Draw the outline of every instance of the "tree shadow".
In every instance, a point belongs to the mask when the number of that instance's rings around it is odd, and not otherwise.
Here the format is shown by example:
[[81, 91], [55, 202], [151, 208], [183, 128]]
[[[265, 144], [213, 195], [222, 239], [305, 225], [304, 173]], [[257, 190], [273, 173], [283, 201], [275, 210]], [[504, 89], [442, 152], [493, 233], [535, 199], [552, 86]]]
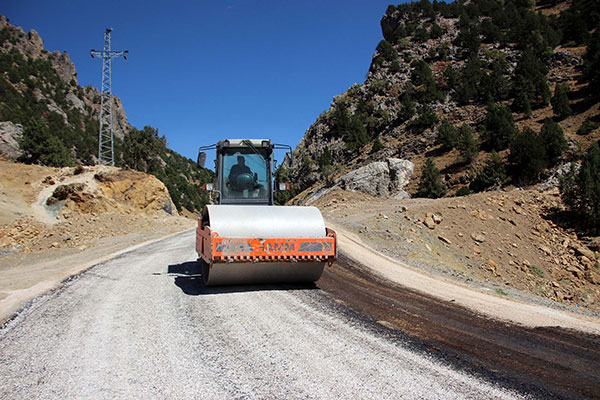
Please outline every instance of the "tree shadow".
[[168, 274], [175, 275], [174, 284], [181, 289], [184, 294], [192, 296], [203, 295], [232, 293], [262, 291], [285, 290], [285, 291], [296, 290], [309, 290], [320, 289], [315, 283], [301, 283], [269, 284], [239, 285], [209, 287], [205, 285], [202, 276], [202, 267], [200, 261], [189, 261], [184, 263], [168, 265]]
[[589, 221], [567, 210], [556, 208], [548, 208], [540, 215], [546, 220], [550, 220], [565, 231], [577, 232], [579, 236], [595, 236], [599, 234], [596, 227], [590, 224]]
[[450, 152], [450, 150], [446, 149], [442, 146], [438, 146], [426, 152], [425, 156], [430, 158], [433, 157], [438, 157], [443, 155], [446, 153]]
[[443, 175], [449, 174], [453, 174], [464, 171], [467, 167], [468, 168], [470, 164], [466, 162], [458, 160], [456, 160], [442, 169], [441, 168], [440, 173]]

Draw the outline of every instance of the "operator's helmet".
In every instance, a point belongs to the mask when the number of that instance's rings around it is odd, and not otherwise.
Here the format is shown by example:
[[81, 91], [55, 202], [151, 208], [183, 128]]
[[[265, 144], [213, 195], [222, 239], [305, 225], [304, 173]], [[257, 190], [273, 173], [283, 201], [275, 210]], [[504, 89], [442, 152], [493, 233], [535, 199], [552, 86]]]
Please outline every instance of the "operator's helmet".
[[242, 190], [245, 189], [252, 189], [254, 182], [253, 176], [249, 173], [241, 173], [243, 174], [239, 174], [236, 178], [236, 184], [238, 188]]

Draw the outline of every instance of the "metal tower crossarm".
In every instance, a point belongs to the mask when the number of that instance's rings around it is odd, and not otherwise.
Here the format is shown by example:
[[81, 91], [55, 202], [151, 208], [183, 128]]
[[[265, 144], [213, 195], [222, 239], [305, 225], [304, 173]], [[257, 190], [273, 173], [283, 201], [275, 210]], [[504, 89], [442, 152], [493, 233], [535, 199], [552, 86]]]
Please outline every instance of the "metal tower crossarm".
[[111, 35], [112, 29], [108, 28], [105, 32], [104, 37], [104, 45], [103, 50], [99, 51], [93, 49], [89, 51], [92, 58], [98, 57], [103, 60], [102, 77], [101, 104], [100, 111], [99, 146], [98, 155], [98, 164], [114, 165], [114, 138], [112, 108], [112, 71], [111, 62], [113, 58], [123, 57], [127, 61], [128, 50], [122, 51], [111, 51]]

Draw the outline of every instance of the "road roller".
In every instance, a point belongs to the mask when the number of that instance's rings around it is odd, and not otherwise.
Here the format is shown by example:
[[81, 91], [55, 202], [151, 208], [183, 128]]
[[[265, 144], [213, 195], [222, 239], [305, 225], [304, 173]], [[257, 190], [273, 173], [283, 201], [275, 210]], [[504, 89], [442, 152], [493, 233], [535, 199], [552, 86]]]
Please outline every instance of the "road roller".
[[[293, 169], [291, 146], [271, 143], [271, 139], [228, 139], [209, 146], [199, 148], [198, 165], [204, 167], [207, 151], [216, 149], [215, 170], [215, 182], [204, 186], [211, 194], [211, 204], [205, 206], [199, 219], [196, 234], [196, 247], [205, 285], [210, 286], [251, 284], [316, 282], [320, 277], [326, 264], [331, 266], [336, 256], [336, 235], [334, 231], [326, 227], [320, 211], [316, 207], [300, 206], [274, 206], [275, 183], [272, 175], [276, 167], [273, 151], [286, 149], [284, 162]], [[276, 190], [287, 190], [288, 183], [280, 183]]]

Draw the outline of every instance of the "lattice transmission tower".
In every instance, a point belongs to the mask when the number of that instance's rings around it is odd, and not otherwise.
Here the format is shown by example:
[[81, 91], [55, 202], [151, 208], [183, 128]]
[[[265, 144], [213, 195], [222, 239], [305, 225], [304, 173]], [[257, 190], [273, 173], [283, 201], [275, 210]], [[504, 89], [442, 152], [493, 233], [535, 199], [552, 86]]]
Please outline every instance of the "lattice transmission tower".
[[111, 34], [112, 28], [107, 28], [104, 34], [104, 46], [102, 51], [98, 51], [93, 49], [89, 52], [92, 58], [97, 57], [103, 60], [102, 73], [102, 84], [101, 99], [100, 118], [99, 139], [98, 164], [114, 165], [113, 120], [112, 108], [113, 103], [112, 90], [112, 73], [111, 62], [113, 58], [117, 58], [121, 56], [126, 60], [128, 51], [111, 51]]

